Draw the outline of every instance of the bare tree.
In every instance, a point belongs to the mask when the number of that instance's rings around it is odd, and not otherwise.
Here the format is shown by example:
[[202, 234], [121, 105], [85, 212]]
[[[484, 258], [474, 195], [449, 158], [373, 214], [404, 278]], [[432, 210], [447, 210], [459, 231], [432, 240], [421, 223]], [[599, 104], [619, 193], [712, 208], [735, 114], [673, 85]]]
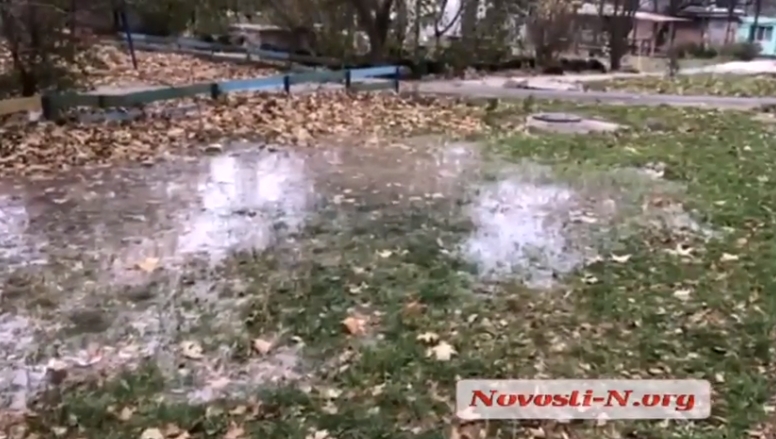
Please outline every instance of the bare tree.
[[68, 0], [0, 0], [0, 37], [5, 40], [11, 63], [11, 70], [0, 75], [0, 94], [31, 96], [44, 90], [55, 88], [68, 88], [74, 86], [83, 72], [89, 41], [83, 41], [72, 24], [73, 14], [67, 10], [70, 6]]
[[356, 14], [359, 25], [369, 38], [370, 48], [370, 59], [375, 62], [384, 58], [390, 29], [392, 23], [391, 14], [394, 4], [394, 0], [350, 0]]
[[529, 39], [534, 47], [537, 64], [544, 66], [549, 66], [555, 62], [560, 54], [571, 46], [573, 39], [577, 7], [576, 5], [566, 0], [542, 0], [534, 4], [527, 21], [526, 26]]
[[614, 0], [610, 3], [611, 7], [611, 13], [606, 17], [609, 22], [605, 29], [608, 35], [609, 43], [610, 70], [620, 70], [622, 57], [628, 53], [630, 46], [629, 35], [633, 28], [635, 21], [634, 16], [639, 7], [639, 0]]

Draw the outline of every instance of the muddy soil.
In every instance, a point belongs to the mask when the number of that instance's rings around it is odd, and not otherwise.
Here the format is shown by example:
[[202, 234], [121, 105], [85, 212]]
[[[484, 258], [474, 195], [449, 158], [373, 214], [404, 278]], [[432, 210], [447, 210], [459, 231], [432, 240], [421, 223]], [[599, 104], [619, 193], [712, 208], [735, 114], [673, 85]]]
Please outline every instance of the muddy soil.
[[[553, 288], [568, 273], [613, 250], [635, 225], [696, 231], [703, 230], [681, 208], [682, 188], [639, 170], [561, 172], [529, 162], [508, 164], [484, 156], [482, 145], [428, 137], [399, 141], [368, 141], [288, 151], [255, 144], [235, 144], [222, 153], [208, 157], [171, 159], [163, 165], [65, 175], [54, 181], [7, 181], [0, 183], [0, 260], [4, 268], [0, 320], [0, 393], [3, 405], [23, 409], [32, 395], [44, 386], [47, 369], [68, 367], [71, 376], [113, 369], [152, 358], [171, 374], [171, 390], [194, 400], [209, 399], [224, 391], [243, 392], [272, 381], [301, 378], [306, 374], [303, 346], [287, 346], [262, 359], [233, 362], [234, 340], [241, 336], [240, 310], [245, 301], [243, 280], [227, 275], [229, 265], [269, 251], [290, 255], [277, 268], [280, 277], [296, 258], [342, 257], [350, 239], [363, 235], [392, 237], [392, 248], [400, 248], [403, 235], [390, 232], [398, 221], [407, 225], [421, 216], [450, 231], [435, 243], [468, 259], [483, 283], [506, 278], [520, 280], [532, 288]], [[656, 194], [676, 201], [653, 208], [649, 201]]]

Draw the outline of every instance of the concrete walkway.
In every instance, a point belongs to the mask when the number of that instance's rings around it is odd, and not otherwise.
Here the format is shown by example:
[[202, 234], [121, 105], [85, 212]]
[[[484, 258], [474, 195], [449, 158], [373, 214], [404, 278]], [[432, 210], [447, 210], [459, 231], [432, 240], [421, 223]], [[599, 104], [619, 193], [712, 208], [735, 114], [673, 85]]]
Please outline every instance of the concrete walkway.
[[751, 109], [766, 105], [776, 105], [776, 97], [763, 97], [757, 98], [745, 97], [695, 96], [623, 93], [623, 92], [531, 90], [506, 88], [478, 85], [460, 84], [450, 81], [430, 81], [428, 82], [402, 82], [402, 90], [425, 94], [430, 94], [465, 97], [482, 98], [523, 99], [530, 97], [537, 99], [588, 102], [599, 102], [609, 104], [632, 105], [645, 105], [656, 106], [660, 105], [738, 109]]

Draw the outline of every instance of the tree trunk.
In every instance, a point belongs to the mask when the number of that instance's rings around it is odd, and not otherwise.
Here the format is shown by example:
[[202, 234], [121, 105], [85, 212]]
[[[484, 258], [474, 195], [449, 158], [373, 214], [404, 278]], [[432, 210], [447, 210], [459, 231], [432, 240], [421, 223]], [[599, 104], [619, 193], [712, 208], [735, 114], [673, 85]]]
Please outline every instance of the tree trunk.
[[759, 26], [759, 20], [761, 12], [762, 0], [755, 0], [754, 5], [754, 17], [753, 22], [750, 28], [748, 41], [751, 43], [755, 43], [756, 31]]
[[391, 23], [391, 19], [390, 15], [394, 0], [383, 0], [381, 3], [376, 0], [372, 1], [368, 0], [351, 0], [356, 12], [359, 23], [361, 27], [368, 36], [370, 43], [370, 50], [369, 57], [372, 62], [379, 62], [384, 59], [387, 40]]
[[464, 43], [467, 49], [473, 49], [472, 44], [476, 38], [478, 16], [477, 16], [479, 0], [461, 0], [463, 3], [462, 7], [463, 9], [461, 20], [461, 39]]
[[608, 28], [610, 49], [609, 53], [610, 67], [611, 70], [619, 70], [621, 66], [621, 59], [628, 51], [630, 44], [628, 37], [634, 25], [634, 15], [639, 6], [638, 0], [634, 1], [630, 0], [616, 0], [612, 5], [612, 14], [610, 18], [610, 23]]

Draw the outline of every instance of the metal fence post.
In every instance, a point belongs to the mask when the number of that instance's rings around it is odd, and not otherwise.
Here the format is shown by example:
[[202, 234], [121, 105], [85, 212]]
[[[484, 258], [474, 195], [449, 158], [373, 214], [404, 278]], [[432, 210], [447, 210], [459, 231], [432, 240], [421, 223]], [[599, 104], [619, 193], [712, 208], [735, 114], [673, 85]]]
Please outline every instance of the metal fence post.
[[284, 89], [286, 93], [290, 93], [290, 85], [291, 87], [290, 80], [290, 75], [285, 75], [283, 79], [283, 83]]
[[55, 109], [53, 106], [53, 101], [50, 95], [45, 94], [41, 96], [41, 105], [42, 113], [43, 117], [47, 120], [53, 120], [56, 118]]
[[210, 86], [210, 91], [212, 100], [213, 99], [218, 99], [221, 94], [220, 88], [218, 84], [219, 83], [212, 83]]
[[399, 93], [399, 86], [400, 70], [400, 66], [396, 66], [395, 70], [394, 79], [394, 88], [396, 93]]
[[351, 83], [352, 79], [351, 78], [351, 69], [346, 69], [345, 72], [345, 86], [346, 90], [349, 90], [351, 87]]

